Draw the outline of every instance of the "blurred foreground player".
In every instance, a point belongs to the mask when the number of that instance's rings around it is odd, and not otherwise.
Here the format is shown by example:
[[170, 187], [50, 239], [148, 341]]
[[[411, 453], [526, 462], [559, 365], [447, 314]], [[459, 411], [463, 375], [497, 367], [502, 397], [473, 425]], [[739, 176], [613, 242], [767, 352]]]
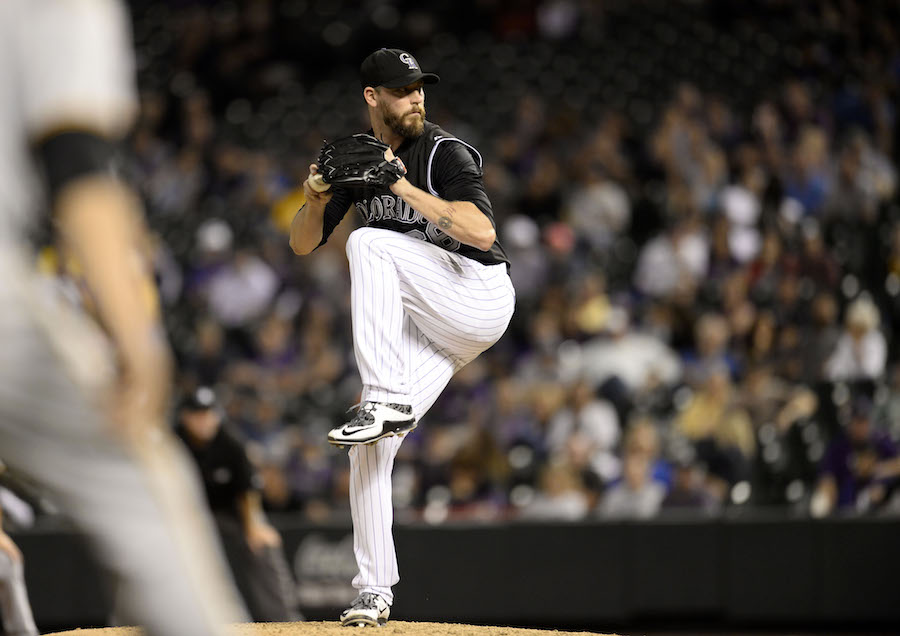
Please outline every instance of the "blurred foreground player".
[[[170, 383], [170, 358], [153, 301], [153, 284], [138, 255], [143, 231], [133, 194], [110, 174], [113, 141], [128, 128], [135, 110], [132, 59], [125, 11], [113, 0], [3, 0], [0, 5], [0, 307], [0, 445], [10, 472], [47, 490], [92, 540], [104, 569], [111, 574], [121, 619], [144, 625], [153, 636], [211, 636], [227, 633], [224, 624], [242, 619], [239, 600], [225, 570], [189, 461], [162, 421]], [[41, 209], [50, 209], [64, 247], [80, 264], [105, 335], [83, 315], [60, 304], [48, 308], [49, 301], [36, 292], [25, 235]], [[111, 342], [116, 356], [116, 373], [106, 345]]]
[[[3, 633], [7, 636], [36, 636], [38, 632], [35, 625], [25, 585], [23, 557], [20, 551], [9, 535], [2, 529], [3, 511], [0, 507], [0, 613], [2, 617]], [[0, 463], [0, 473], [4, 468]]]
[[300, 617], [295, 610], [295, 587], [281, 547], [281, 536], [266, 520], [261, 504], [261, 497], [254, 469], [247, 457], [243, 444], [225, 426], [212, 388], [200, 387], [180, 403], [176, 431], [185, 443], [200, 472], [209, 504], [237, 585], [254, 620], [261, 622], [297, 621]]

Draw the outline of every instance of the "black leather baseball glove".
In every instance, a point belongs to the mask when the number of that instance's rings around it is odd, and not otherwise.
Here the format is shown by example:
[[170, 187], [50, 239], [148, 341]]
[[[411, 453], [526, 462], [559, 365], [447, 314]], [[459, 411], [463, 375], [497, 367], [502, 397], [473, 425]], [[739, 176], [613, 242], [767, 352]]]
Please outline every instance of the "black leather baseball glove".
[[406, 174], [406, 169], [399, 157], [388, 162], [383, 155], [389, 146], [368, 133], [359, 133], [327, 143], [321, 149], [316, 163], [325, 183], [342, 186], [373, 187], [386, 187], [396, 182]]

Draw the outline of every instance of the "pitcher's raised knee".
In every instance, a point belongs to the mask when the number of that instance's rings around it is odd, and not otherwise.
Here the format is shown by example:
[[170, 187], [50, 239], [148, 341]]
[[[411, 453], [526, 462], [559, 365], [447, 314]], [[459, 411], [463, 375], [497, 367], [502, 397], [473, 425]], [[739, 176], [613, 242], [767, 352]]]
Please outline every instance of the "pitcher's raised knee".
[[358, 255], [364, 258], [369, 255], [382, 251], [383, 246], [378, 244], [383, 242], [383, 239], [391, 239], [397, 233], [378, 228], [362, 227], [355, 230], [349, 235], [346, 245], [346, 251], [348, 258], [352, 259], [354, 255]]

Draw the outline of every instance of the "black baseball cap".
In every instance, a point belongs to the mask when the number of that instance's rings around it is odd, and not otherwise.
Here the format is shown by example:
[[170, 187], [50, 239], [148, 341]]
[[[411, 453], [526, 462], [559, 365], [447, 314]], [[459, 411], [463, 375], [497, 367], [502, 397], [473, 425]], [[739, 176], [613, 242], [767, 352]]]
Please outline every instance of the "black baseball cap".
[[413, 56], [408, 52], [398, 49], [380, 48], [365, 58], [360, 67], [360, 80], [363, 88], [369, 86], [376, 87], [397, 88], [409, 85], [421, 80], [428, 84], [433, 84], [439, 82], [439, 76], [433, 73], [422, 72], [421, 67]]

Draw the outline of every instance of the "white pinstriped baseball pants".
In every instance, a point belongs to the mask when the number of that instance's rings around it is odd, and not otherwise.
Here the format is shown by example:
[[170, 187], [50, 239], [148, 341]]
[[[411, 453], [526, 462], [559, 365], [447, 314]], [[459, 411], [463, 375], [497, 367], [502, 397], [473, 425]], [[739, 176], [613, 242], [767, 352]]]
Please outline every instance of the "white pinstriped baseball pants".
[[[505, 331], [513, 314], [515, 295], [505, 264], [485, 265], [416, 238], [389, 230], [365, 227], [353, 231], [347, 242], [352, 288], [352, 314], [354, 349], [363, 385], [362, 400], [410, 404], [417, 421], [429, 410], [454, 373], [498, 341]], [[402, 438], [388, 437], [374, 444], [352, 447], [349, 454], [351, 467], [350, 496], [354, 535], [354, 549], [359, 571], [352, 584], [361, 592], [374, 592], [393, 602], [392, 586], [400, 580], [392, 533], [391, 472]]]

